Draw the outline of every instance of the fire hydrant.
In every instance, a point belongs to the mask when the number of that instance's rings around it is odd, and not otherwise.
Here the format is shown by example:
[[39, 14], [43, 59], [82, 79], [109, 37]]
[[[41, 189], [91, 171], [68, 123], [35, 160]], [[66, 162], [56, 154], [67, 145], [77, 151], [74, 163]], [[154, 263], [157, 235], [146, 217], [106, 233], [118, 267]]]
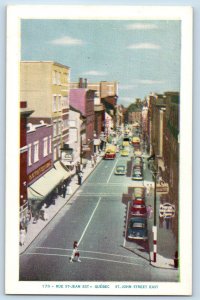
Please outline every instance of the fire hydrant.
[[174, 261], [174, 268], [178, 268], [179, 263], [178, 260], [178, 251], [175, 252]]

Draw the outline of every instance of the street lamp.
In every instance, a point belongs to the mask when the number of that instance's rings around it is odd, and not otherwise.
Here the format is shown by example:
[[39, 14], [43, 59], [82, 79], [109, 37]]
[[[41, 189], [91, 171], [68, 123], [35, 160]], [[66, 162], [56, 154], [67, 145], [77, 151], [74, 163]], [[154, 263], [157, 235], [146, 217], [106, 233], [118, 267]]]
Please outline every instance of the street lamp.
[[157, 202], [156, 195], [157, 182], [158, 168], [156, 157], [155, 156], [154, 164], [152, 169], [152, 173], [154, 181], [154, 223], [152, 231], [153, 231], [153, 261], [156, 262], [157, 248], [157, 223], [156, 216], [157, 218], [156, 210], [156, 206]]

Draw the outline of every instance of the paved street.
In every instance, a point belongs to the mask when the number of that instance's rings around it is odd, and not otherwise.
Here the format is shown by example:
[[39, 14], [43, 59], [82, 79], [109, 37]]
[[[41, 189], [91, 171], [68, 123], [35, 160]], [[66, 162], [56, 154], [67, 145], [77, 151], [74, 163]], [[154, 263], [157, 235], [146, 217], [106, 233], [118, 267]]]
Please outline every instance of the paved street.
[[[121, 157], [119, 153], [116, 159], [108, 161], [103, 160], [70, 200], [51, 222], [49, 223], [30, 246], [20, 257], [20, 280], [57, 281], [169, 281], [177, 281], [177, 273], [173, 270], [160, 270], [152, 267], [149, 262], [149, 247], [148, 242], [142, 243], [127, 242], [124, 235], [126, 223], [128, 192], [131, 193], [131, 186], [138, 185], [142, 185], [142, 181], [137, 183], [131, 180], [131, 157]], [[73, 243], [76, 239], [79, 243], [79, 247], [81, 263], [76, 262], [70, 263], [69, 259], [72, 252]], [[115, 176], [114, 172], [116, 165], [122, 163], [126, 163], [128, 167], [127, 176]]]

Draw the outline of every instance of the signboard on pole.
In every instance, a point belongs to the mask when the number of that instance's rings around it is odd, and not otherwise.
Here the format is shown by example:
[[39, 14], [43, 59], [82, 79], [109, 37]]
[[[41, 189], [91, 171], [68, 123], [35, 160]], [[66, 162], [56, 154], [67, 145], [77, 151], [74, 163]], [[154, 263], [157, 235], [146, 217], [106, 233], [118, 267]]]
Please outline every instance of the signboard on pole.
[[175, 216], [175, 205], [168, 203], [163, 203], [165, 204], [160, 204], [160, 208], [159, 213], [160, 217], [167, 218], [171, 218]]

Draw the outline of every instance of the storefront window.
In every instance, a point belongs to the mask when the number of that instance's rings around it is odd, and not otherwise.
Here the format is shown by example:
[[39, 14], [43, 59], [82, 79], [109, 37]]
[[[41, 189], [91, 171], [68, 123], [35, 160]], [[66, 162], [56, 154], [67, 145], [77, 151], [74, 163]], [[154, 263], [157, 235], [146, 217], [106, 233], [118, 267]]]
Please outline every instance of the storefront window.
[[31, 166], [32, 164], [32, 152], [31, 154], [32, 149], [32, 145], [30, 143], [28, 146], [28, 166]]
[[48, 139], [46, 136], [43, 140], [43, 155], [44, 157], [48, 155]]
[[34, 163], [38, 161], [39, 159], [39, 141], [35, 141], [37, 142], [34, 142]]

